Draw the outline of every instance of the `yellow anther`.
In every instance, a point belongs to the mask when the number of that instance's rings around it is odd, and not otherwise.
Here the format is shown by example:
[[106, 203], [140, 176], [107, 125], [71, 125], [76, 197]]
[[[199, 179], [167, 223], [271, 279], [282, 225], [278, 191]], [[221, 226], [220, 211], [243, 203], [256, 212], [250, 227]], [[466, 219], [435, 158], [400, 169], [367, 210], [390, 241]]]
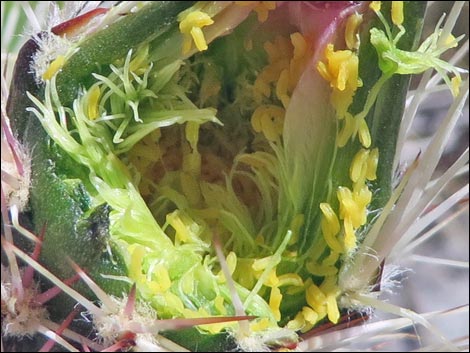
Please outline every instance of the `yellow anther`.
[[268, 287], [277, 287], [279, 284], [279, 280], [276, 273], [276, 269], [274, 267], [269, 273], [269, 274], [263, 284], [267, 286]]
[[297, 274], [293, 273], [289, 273], [281, 275], [278, 278], [278, 287], [287, 286], [294, 286], [298, 287], [303, 286], [303, 281], [301, 277]]
[[346, 187], [338, 187], [337, 194], [338, 201], [340, 202], [340, 211], [339, 213], [340, 219], [343, 219], [353, 211], [356, 205], [355, 204], [352, 193], [350, 189]]
[[328, 319], [333, 323], [337, 323], [339, 319], [340, 315], [337, 304], [336, 296], [334, 294], [330, 294], [327, 296], [326, 303], [327, 307]]
[[270, 141], [278, 141], [283, 131], [283, 127], [285, 111], [283, 108], [277, 106], [271, 105], [264, 105], [257, 108], [253, 114], [251, 121], [253, 128], [256, 132], [262, 132], [266, 138]]
[[366, 122], [364, 118], [362, 118], [357, 121], [358, 127], [358, 131], [359, 139], [361, 143], [365, 148], [369, 148], [371, 144], [371, 137], [369, 129]]
[[458, 42], [455, 37], [451, 34], [449, 34], [444, 42], [444, 46], [448, 47], [449, 48], [453, 48], [457, 46], [458, 46]]
[[268, 55], [268, 60], [270, 64], [274, 63], [286, 57], [291, 57], [293, 48], [291, 41], [287, 38], [281, 35], [277, 35], [273, 42], [269, 41], [264, 44], [264, 49]]
[[299, 59], [305, 56], [305, 55], [307, 51], [307, 43], [305, 39], [300, 32], [296, 32], [290, 35], [291, 41], [292, 44], [294, 48], [294, 52], [293, 57], [295, 59]]
[[253, 322], [250, 323], [250, 329], [252, 332], [256, 332], [263, 331], [269, 327], [271, 326], [271, 324], [268, 318], [260, 318], [262, 319], [257, 319]]
[[305, 321], [306, 321], [311, 324], [315, 324], [318, 320], [318, 314], [311, 308], [306, 306], [304, 307], [303, 307], [301, 312]]
[[227, 266], [229, 270], [230, 274], [233, 274], [236, 268], [237, 264], [237, 256], [232, 250], [227, 256], [226, 258]]
[[341, 118], [345, 115], [349, 106], [352, 102], [353, 97], [357, 89], [362, 84], [358, 76], [358, 68], [359, 60], [356, 54], [349, 50], [344, 50], [334, 51], [334, 47], [333, 44], [328, 44], [325, 51], [326, 62], [319, 62], [317, 65], [317, 69], [321, 76], [328, 81], [333, 89], [331, 101], [336, 110], [338, 117]]
[[378, 164], [379, 156], [379, 152], [378, 148], [374, 148], [370, 153], [367, 163], [367, 169], [366, 178], [372, 181], [377, 179], [376, 173]]
[[391, 10], [391, 15], [392, 21], [395, 25], [400, 26], [401, 26], [404, 20], [403, 3], [403, 1], [392, 1]]
[[321, 203], [320, 208], [323, 214], [321, 222], [322, 233], [327, 244], [330, 248], [336, 252], [341, 253], [344, 251], [340, 243], [336, 237], [340, 230], [340, 226], [338, 218], [336, 214], [328, 203]]
[[258, 16], [258, 21], [260, 22], [264, 22], [267, 20], [269, 11], [275, 9], [276, 7], [276, 2], [274, 1], [260, 1], [259, 3], [254, 9]]
[[372, 10], [376, 12], [380, 11], [381, 7], [381, 1], [372, 1], [369, 6]]
[[345, 249], [348, 251], [355, 249], [356, 245], [356, 237], [354, 229], [352, 223], [351, 219], [347, 216], [344, 220], [344, 228], [345, 232], [344, 237], [344, 241]]
[[208, 47], [202, 31], [202, 28], [206, 26], [212, 25], [214, 22], [209, 15], [201, 11], [193, 11], [184, 17], [179, 26], [181, 33], [185, 35], [183, 46], [183, 54], [187, 54], [190, 50], [192, 45], [191, 38], [194, 42], [198, 50], [201, 51], [206, 50]]
[[87, 105], [88, 117], [90, 120], [94, 120], [98, 118], [99, 116], [99, 102], [101, 94], [101, 91], [98, 85], [95, 85], [89, 90], [88, 95], [88, 100]]
[[185, 243], [190, 241], [190, 234], [188, 228], [184, 223], [179, 216], [179, 212], [177, 211], [172, 212], [174, 213], [167, 214], [166, 219], [167, 223], [173, 227], [176, 233], [176, 239], [181, 242]]
[[[366, 208], [367, 205], [371, 202], [372, 198], [372, 193], [366, 185], [364, 185], [359, 191], [354, 193], [354, 197], [356, 201], [356, 203], [360, 210], [365, 212]], [[366, 223], [365, 219], [364, 221], [360, 222], [356, 222], [360, 224], [354, 226], [357, 227]]]
[[129, 247], [128, 252], [129, 250], [130, 258], [130, 264], [128, 269], [129, 273], [129, 277], [134, 280], [135, 280], [141, 277], [142, 271], [142, 262], [144, 258], [146, 252], [144, 247], [136, 244], [136, 245]]
[[347, 19], [345, 31], [345, 41], [347, 46], [349, 50], [358, 49], [359, 47], [359, 42], [358, 29], [363, 20], [363, 16], [361, 14], [355, 13], [354, 13]]
[[43, 80], [46, 81], [52, 79], [53, 76], [60, 70], [61, 70], [65, 63], [65, 58], [63, 55], [59, 55], [55, 60], [53, 60], [47, 69], [42, 76]]
[[454, 97], [458, 96], [460, 89], [460, 87], [462, 80], [460, 75], [456, 76], [455, 76], [451, 79], [452, 93]]
[[367, 167], [369, 154], [369, 150], [366, 150], [361, 148], [356, 154], [354, 157], [350, 167], [350, 179], [355, 183], [359, 181], [361, 179], [365, 179], [367, 172]]
[[286, 109], [288, 109], [287, 108], [289, 104], [290, 98], [288, 94], [289, 76], [289, 71], [288, 69], [284, 69], [281, 73], [278, 81], [276, 85], [276, 95]]
[[282, 295], [278, 287], [273, 287], [270, 294], [269, 305], [274, 316], [277, 322], [281, 319], [280, 306], [282, 299]]
[[160, 288], [160, 291], [163, 292], [167, 291], [171, 286], [171, 280], [167, 269], [164, 265], [160, 264], [161, 265], [157, 265], [155, 269], [153, 270], [153, 274]]
[[218, 295], [215, 299], [214, 301], [214, 305], [217, 310], [218, 310], [219, 314], [223, 315], [227, 315], [227, 311], [224, 305], [224, 299], [222, 296]]
[[[286, 327], [291, 330], [296, 331], [301, 330], [305, 325], [305, 319], [303, 314], [301, 310], [300, 312], [298, 312], [294, 319], [290, 320], [287, 324]], [[309, 308], [309, 309], [313, 311], [313, 310]]]
[[340, 253], [333, 251], [331, 251], [330, 255], [326, 258], [323, 260], [322, 265], [326, 265], [324, 266], [330, 265], [334, 265], [337, 261], [339, 257]]
[[329, 203], [320, 203], [320, 208], [324, 216], [324, 218], [328, 223], [330, 233], [335, 234], [336, 234], [340, 231], [340, 227], [338, 219], [336, 214]]
[[314, 309], [317, 313], [320, 311], [324, 311], [323, 305], [326, 303], [326, 297], [319, 287], [312, 283], [307, 289], [306, 292], [306, 300], [309, 306]]

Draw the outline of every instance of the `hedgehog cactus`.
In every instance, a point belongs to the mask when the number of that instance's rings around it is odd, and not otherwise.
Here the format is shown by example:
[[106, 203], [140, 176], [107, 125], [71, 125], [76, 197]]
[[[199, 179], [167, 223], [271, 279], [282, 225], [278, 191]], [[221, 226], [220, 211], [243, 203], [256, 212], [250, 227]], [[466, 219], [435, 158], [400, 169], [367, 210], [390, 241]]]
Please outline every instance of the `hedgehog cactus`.
[[[435, 69], [456, 97], [455, 110], [460, 109], [468, 93], [468, 82], [462, 85], [461, 70], [439, 58], [443, 52], [458, 45], [459, 39], [440, 27], [419, 45], [426, 2], [122, 2], [110, 8], [97, 8], [34, 35], [19, 52], [6, 106], [12, 134], [2, 112], [2, 125], [9, 154], [2, 153], [2, 213], [10, 212], [18, 231], [42, 246], [33, 256], [27, 256], [24, 242], [13, 242], [11, 234], [2, 243], [9, 260], [17, 256], [69, 296], [54, 303], [54, 319], [61, 322], [79, 301], [92, 323], [97, 342], [89, 341], [88, 348], [109, 351], [127, 349], [249, 350], [294, 349], [302, 335], [323, 326], [338, 326], [376, 306], [395, 313], [397, 308], [377, 301], [383, 264], [401, 235], [392, 229], [415, 205], [420, 179], [431, 180], [432, 170], [415, 162], [393, 189], [393, 170], [410, 75]], [[17, 160], [32, 160], [25, 173], [19, 162], [18, 182], [3, 185], [4, 159], [14, 164]], [[24, 210], [36, 234], [44, 229], [42, 241], [19, 225], [18, 213]], [[430, 196], [422, 190], [416, 211], [423, 212]], [[408, 311], [401, 314], [426, 324], [425, 320]], [[82, 283], [62, 283], [78, 274]], [[2, 321], [4, 317], [4, 292], [2, 286]]]

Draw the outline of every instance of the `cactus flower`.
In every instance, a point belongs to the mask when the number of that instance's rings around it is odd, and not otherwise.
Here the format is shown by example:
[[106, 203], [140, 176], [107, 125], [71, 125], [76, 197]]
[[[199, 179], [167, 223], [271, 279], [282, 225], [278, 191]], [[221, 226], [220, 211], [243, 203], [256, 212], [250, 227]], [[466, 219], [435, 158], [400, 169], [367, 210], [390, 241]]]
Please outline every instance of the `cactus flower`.
[[[142, 349], [157, 336], [192, 350], [256, 350], [295, 348], [300, 336], [322, 325], [339, 325], [352, 312], [359, 314], [374, 302], [369, 296], [380, 281], [380, 270], [390, 248], [379, 234], [382, 227], [389, 229], [391, 210], [412, 178], [406, 173], [397, 189], [393, 189], [393, 165], [410, 76], [435, 68], [460, 103], [469, 87], [461, 82], [463, 71], [440, 58], [441, 53], [456, 46], [460, 40], [439, 27], [419, 46], [425, 2], [291, 2], [251, 1], [247, 2], [122, 2], [108, 9], [95, 9], [34, 35], [19, 52], [6, 109], [14, 136], [31, 157], [28, 214], [35, 232], [46, 225], [39, 262], [59, 280], [78, 274], [89, 287], [75, 285], [71, 299], [64, 300], [58, 310], [63, 317], [82, 296], [100, 342], [111, 347], [128, 332], [127, 343], [115, 347]], [[98, 309], [91, 301], [96, 297], [105, 305]], [[8, 247], [21, 258], [24, 250]], [[130, 305], [140, 307], [131, 316]]]

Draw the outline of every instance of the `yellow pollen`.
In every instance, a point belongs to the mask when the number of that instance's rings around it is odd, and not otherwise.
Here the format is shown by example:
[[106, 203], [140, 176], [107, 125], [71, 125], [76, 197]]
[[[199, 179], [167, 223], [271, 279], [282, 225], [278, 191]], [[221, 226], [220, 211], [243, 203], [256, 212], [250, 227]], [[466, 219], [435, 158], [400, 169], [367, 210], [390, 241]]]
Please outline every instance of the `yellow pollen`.
[[392, 21], [395, 25], [400, 26], [401, 26], [404, 20], [403, 3], [403, 1], [392, 1], [391, 10], [391, 15]]
[[353, 14], [347, 19], [345, 31], [345, 41], [348, 49], [352, 50], [354, 49], [358, 49], [359, 47], [359, 40], [358, 29], [363, 20], [363, 16], [360, 14], [356, 13], [354, 14]]
[[198, 50], [201, 51], [207, 50], [208, 47], [203, 33], [202, 28], [206, 26], [212, 25], [214, 22], [209, 15], [201, 11], [193, 11], [184, 17], [179, 26], [180, 32], [185, 35], [183, 46], [183, 54], [187, 54], [190, 50], [192, 45], [191, 37], [194, 42]]
[[98, 85], [94, 85], [90, 90], [88, 94], [88, 117], [90, 120], [94, 120], [98, 118], [99, 116], [99, 107], [98, 105], [101, 93], [100, 89]]
[[65, 58], [63, 55], [59, 55], [55, 60], [51, 62], [51, 63], [47, 69], [42, 76], [43, 80], [47, 81], [48, 80], [52, 79], [53, 76], [60, 70], [61, 70], [65, 63]]

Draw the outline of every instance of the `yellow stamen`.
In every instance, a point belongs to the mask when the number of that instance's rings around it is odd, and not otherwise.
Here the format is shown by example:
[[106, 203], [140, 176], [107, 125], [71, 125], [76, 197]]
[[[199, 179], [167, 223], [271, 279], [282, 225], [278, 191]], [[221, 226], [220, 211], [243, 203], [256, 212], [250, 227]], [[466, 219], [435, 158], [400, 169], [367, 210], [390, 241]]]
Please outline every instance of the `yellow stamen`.
[[183, 54], [187, 54], [191, 48], [191, 37], [199, 51], [206, 50], [208, 47], [203, 33], [202, 28], [206, 26], [212, 25], [214, 22], [209, 15], [201, 11], [193, 11], [184, 17], [179, 26], [181, 33], [185, 35], [185, 39], [183, 45]]
[[336, 214], [328, 203], [321, 203], [320, 208], [323, 214], [321, 222], [322, 233], [327, 244], [330, 248], [336, 252], [341, 253], [344, 251], [340, 243], [336, 237], [340, 230], [340, 226], [338, 218]]
[[377, 177], [376, 174], [378, 163], [379, 156], [379, 152], [378, 148], [374, 148], [370, 153], [367, 163], [367, 169], [366, 178], [371, 181], [376, 180]]
[[303, 281], [301, 277], [297, 274], [293, 273], [289, 273], [281, 275], [278, 278], [278, 287], [287, 286], [293, 286], [298, 287], [303, 286]]
[[306, 321], [311, 324], [315, 324], [318, 320], [318, 314], [311, 308], [306, 306], [302, 308], [302, 314], [305, 320]]
[[144, 258], [144, 256], [146, 252], [144, 247], [140, 245], [137, 245], [129, 247], [130, 258], [129, 273], [129, 277], [134, 280], [139, 278], [142, 273], [142, 262]]
[[258, 21], [261, 22], [265, 22], [268, 18], [268, 14], [270, 10], [274, 10], [276, 7], [276, 2], [274, 1], [260, 1], [259, 3], [254, 9], [258, 16]]
[[354, 157], [350, 167], [350, 179], [355, 183], [359, 181], [360, 179], [364, 179], [366, 177], [368, 157], [369, 157], [369, 150], [361, 149], [356, 154]]
[[404, 20], [403, 3], [403, 1], [392, 1], [391, 10], [391, 15], [392, 21], [395, 25], [400, 26], [401, 26]]
[[288, 106], [290, 99], [289, 95], [287, 94], [289, 81], [289, 73], [288, 69], [284, 69], [281, 73], [278, 81], [276, 85], [276, 94], [278, 98], [282, 103], [285, 109]]
[[333, 89], [331, 101], [336, 110], [338, 118], [342, 118], [346, 113], [348, 108], [352, 102], [353, 97], [358, 87], [360, 87], [362, 83], [358, 76], [358, 68], [359, 60], [357, 55], [350, 50], [343, 50], [335, 51], [333, 44], [328, 44], [325, 51], [326, 62], [320, 61], [317, 65], [317, 69], [321, 76], [330, 83], [330, 85]]
[[279, 308], [280, 308], [280, 304], [282, 300], [282, 295], [278, 287], [272, 287], [269, 301], [269, 305], [273, 313], [276, 320], [278, 322], [281, 318], [281, 314]]
[[460, 89], [460, 87], [462, 80], [460, 75], [456, 76], [454, 76], [451, 80], [452, 89], [452, 93], [454, 97], [458, 96]]
[[51, 63], [47, 69], [42, 76], [43, 80], [46, 81], [52, 79], [53, 76], [60, 70], [61, 70], [65, 63], [65, 58], [63, 55], [59, 55], [55, 60], [51, 62]]
[[372, 1], [369, 6], [372, 10], [376, 12], [380, 11], [381, 7], [381, 1]]
[[361, 143], [365, 148], [369, 148], [371, 144], [371, 137], [369, 129], [366, 122], [364, 118], [361, 118], [357, 123], [358, 125], [359, 139]]
[[88, 117], [90, 120], [94, 120], [98, 118], [99, 116], [99, 107], [98, 105], [101, 94], [100, 86], [96, 85], [95, 85], [89, 90], [88, 95]]
[[356, 237], [354, 229], [352, 223], [351, 219], [348, 217], [344, 219], [344, 227], [345, 231], [344, 240], [344, 245], [347, 251], [350, 251], [356, 248]]
[[272, 105], [264, 105], [257, 108], [253, 114], [251, 121], [253, 128], [256, 132], [263, 132], [264, 136], [270, 141], [275, 141], [279, 140], [280, 136], [282, 135], [283, 129], [285, 110], [280, 107]]
[[263, 331], [269, 327], [271, 326], [271, 324], [268, 318], [260, 318], [262, 319], [258, 319], [253, 322], [250, 323], [250, 329], [252, 332], [256, 332]]
[[160, 288], [160, 291], [163, 292], [167, 291], [171, 286], [171, 280], [167, 269], [164, 265], [160, 264], [153, 270], [153, 273]]
[[298, 59], [303, 58], [307, 51], [307, 43], [305, 39], [300, 32], [296, 32], [294, 33], [290, 35], [291, 41], [294, 47], [294, 53], [293, 57], [294, 59]]
[[339, 319], [340, 315], [337, 304], [336, 297], [335, 295], [331, 294], [327, 296], [326, 304], [327, 306], [328, 319], [333, 323], [337, 323]]
[[326, 258], [323, 260], [322, 264], [325, 265], [334, 265], [337, 261], [339, 257], [340, 253], [333, 251], [331, 251], [330, 255]]

